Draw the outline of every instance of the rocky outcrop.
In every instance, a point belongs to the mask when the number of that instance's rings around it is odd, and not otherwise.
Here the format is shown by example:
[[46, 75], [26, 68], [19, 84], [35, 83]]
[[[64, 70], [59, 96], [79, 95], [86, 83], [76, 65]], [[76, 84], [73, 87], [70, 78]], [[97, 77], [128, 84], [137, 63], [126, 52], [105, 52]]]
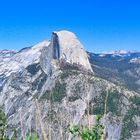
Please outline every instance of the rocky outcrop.
[[140, 65], [139, 60], [140, 56], [140, 52], [132, 52], [122, 51], [120, 52], [113, 52], [101, 54], [97, 54], [89, 53], [89, 59], [93, 69], [94, 69], [94, 73], [95, 75], [110, 81], [116, 84], [118, 84], [127, 87], [128, 89], [133, 90], [139, 93], [140, 93]]
[[56, 62], [63, 63], [63, 62], [71, 65], [75, 65], [76, 66], [80, 68], [78, 69], [83, 69], [86, 71], [93, 73], [93, 71], [90, 65], [87, 54], [82, 45], [78, 40], [74, 34], [68, 31], [62, 31], [58, 32], [53, 32], [51, 41], [48, 47], [43, 48], [41, 59], [42, 62], [41, 63], [43, 70], [48, 74], [52, 73], [52, 71], [55, 71], [55, 66], [54, 61]]
[[[69, 127], [72, 125], [87, 126], [90, 121], [91, 126], [95, 124], [95, 117], [99, 114], [103, 116], [101, 122], [105, 127], [107, 131], [107, 140], [135, 140], [139, 139], [140, 131], [139, 119], [140, 115], [139, 105], [140, 97], [136, 92], [130, 91], [122, 86], [118, 86], [108, 81], [94, 75], [89, 62], [88, 57], [82, 46], [73, 33], [67, 31], [53, 32], [51, 41], [44, 41], [30, 48], [24, 49], [8, 58], [8, 60], [4, 63], [0, 63], [0, 104], [5, 112], [10, 129], [7, 135], [11, 136], [11, 129], [16, 128], [18, 136], [17, 140], [21, 140], [31, 133], [37, 133], [41, 140], [51, 139], [54, 140], [75, 140], [80, 139], [72, 136], [69, 132]], [[89, 113], [87, 116], [87, 109]], [[106, 105], [106, 111], [104, 110]]]

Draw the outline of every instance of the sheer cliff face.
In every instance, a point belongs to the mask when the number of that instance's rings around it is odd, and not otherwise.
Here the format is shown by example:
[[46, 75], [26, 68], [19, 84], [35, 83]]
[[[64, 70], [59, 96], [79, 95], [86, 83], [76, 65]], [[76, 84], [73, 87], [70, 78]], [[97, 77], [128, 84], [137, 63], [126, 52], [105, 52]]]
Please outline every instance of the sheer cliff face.
[[92, 70], [88, 59], [87, 54], [84, 49], [82, 45], [74, 34], [70, 32], [66, 31], [62, 31], [54, 33], [58, 38], [58, 43], [60, 47], [60, 59], [64, 59], [69, 63], [73, 63], [71, 64], [75, 63], [80, 65], [84, 67], [88, 70], [92, 72]]
[[62, 61], [66, 63], [79, 66], [79, 69], [81, 66], [81, 70], [83, 68], [84, 70], [89, 72], [93, 72], [89, 62], [87, 54], [82, 45], [78, 40], [74, 34], [70, 32], [66, 31], [61, 31], [59, 32], [53, 32], [51, 41], [49, 45], [43, 49], [42, 54], [42, 64], [44, 71], [48, 74], [53, 73], [51, 72], [56, 69], [53, 67], [56, 67], [54, 63], [52, 62], [57, 61], [59, 61], [61, 64]]
[[[0, 62], [0, 103], [6, 115], [8, 124], [11, 126], [10, 129], [16, 128], [18, 133], [18, 140], [22, 139], [25, 135], [29, 135], [31, 130], [39, 135], [40, 139], [43, 140], [45, 136], [50, 140], [77, 140], [80, 138], [70, 136], [69, 129], [69, 125], [88, 125], [89, 121], [91, 125], [95, 125], [95, 116], [98, 114], [103, 115], [105, 111], [105, 105], [106, 107], [106, 113], [101, 122], [106, 128], [108, 135], [106, 140], [136, 140], [140, 139], [139, 134], [140, 136], [140, 109], [139, 105], [140, 97], [136, 92], [130, 91], [120, 86], [115, 85], [108, 81], [98, 77], [94, 76], [86, 53], [83, 48], [83, 47], [73, 34], [67, 31], [53, 32], [51, 41], [44, 41], [30, 48], [26, 48], [17, 53], [15, 53], [10, 56], [4, 61]], [[90, 109], [88, 119], [87, 121], [87, 110]], [[9, 131], [7, 135], [11, 135], [11, 131]]]

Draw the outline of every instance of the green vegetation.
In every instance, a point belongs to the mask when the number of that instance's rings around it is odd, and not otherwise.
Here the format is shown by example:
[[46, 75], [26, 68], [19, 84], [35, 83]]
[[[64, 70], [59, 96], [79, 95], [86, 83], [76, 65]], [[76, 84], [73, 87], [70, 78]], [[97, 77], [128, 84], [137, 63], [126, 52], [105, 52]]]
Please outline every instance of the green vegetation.
[[41, 73], [39, 77], [32, 83], [32, 90], [38, 89], [36, 90], [41, 90], [42, 87], [47, 79], [48, 76], [44, 73]]
[[79, 96], [75, 95], [71, 96], [67, 99], [71, 102], [73, 102], [79, 99]]
[[65, 62], [65, 60], [60, 60], [61, 62], [60, 61], [60, 66], [61, 70], [81, 70], [79, 69], [83, 66], [79, 66], [81, 65], [76, 63], [70, 64], [72, 63]]
[[68, 70], [63, 70], [63, 71], [60, 78], [62, 79], [60, 80], [63, 80], [67, 78], [72, 75], [77, 75], [78, 73], [78, 71], [76, 70], [72, 70], [66, 69]]
[[107, 106], [107, 112], [112, 112], [114, 115], [119, 116], [121, 115], [121, 106], [120, 108], [121, 101], [120, 103], [121, 99], [121, 95], [117, 92], [119, 91], [113, 90], [115, 91], [112, 91], [108, 93]]
[[0, 109], [0, 140], [15, 140], [17, 136], [17, 134], [16, 129], [14, 129], [12, 137], [10, 138], [6, 135], [9, 129], [9, 125], [7, 123], [6, 117], [1, 107]]
[[[129, 59], [124, 59], [120, 61], [118, 60], [121, 58], [117, 57], [111, 57], [108, 55], [104, 57], [94, 56], [93, 58], [91, 55], [90, 60], [90, 62], [95, 73], [95, 75], [101, 78], [105, 79], [114, 83], [118, 85], [118, 84], [127, 87], [127, 88], [135, 91], [138, 92], [139, 86], [140, 85], [136, 84], [137, 79], [139, 79], [138, 73], [137, 72], [137, 68], [139, 68], [140, 66], [138, 64], [130, 63], [129, 64]], [[129, 71], [133, 74], [132, 75], [126, 74], [127, 71]]]
[[[107, 94], [105, 93], [107, 92], [103, 92], [100, 96], [96, 96], [93, 100], [93, 101], [90, 102], [89, 107], [89, 112], [90, 114], [103, 115], [104, 114], [105, 106], [105, 99]], [[93, 103], [95, 104], [92, 104]]]
[[32, 136], [28, 136], [27, 135], [26, 140], [39, 140], [38, 136], [34, 134]]
[[[103, 115], [105, 111], [105, 101], [106, 103], [106, 108], [107, 106], [106, 110], [107, 114], [108, 112], [112, 112], [113, 116], [114, 115], [120, 116], [121, 114], [121, 110], [120, 106], [117, 105], [120, 104], [121, 100], [121, 96], [118, 92], [117, 90], [113, 90], [112, 92], [111, 90], [109, 91], [103, 92], [100, 96], [96, 96], [93, 100], [93, 101], [90, 102], [90, 112], [89, 110], [90, 114], [92, 114]], [[108, 94], [107, 101], [106, 99], [107, 93]], [[92, 104], [93, 103], [95, 104]]]
[[62, 84], [58, 81], [57, 81], [54, 88], [53, 87], [52, 91], [46, 91], [46, 93], [40, 98], [42, 99], [46, 99], [51, 101], [52, 102], [61, 102], [62, 100], [66, 95], [66, 84], [64, 84], [66, 83]]
[[134, 120], [136, 116], [140, 116], [140, 97], [136, 96], [132, 97], [129, 99], [132, 104], [130, 106], [123, 120], [123, 123], [121, 135], [121, 140], [123, 140], [128, 139], [132, 137], [132, 132], [136, 131], [138, 127], [137, 126], [137, 125]]
[[138, 96], [133, 96], [135, 97], [131, 97], [130, 100], [134, 105], [135, 103], [135, 105], [140, 107], [140, 97]]
[[131, 138], [132, 132], [136, 130], [137, 129], [137, 125], [134, 121], [134, 117], [137, 113], [137, 109], [132, 106], [131, 106], [125, 116], [123, 120], [123, 123], [121, 135], [121, 140], [125, 140], [126, 139]]
[[11, 139], [11, 140], [15, 140], [17, 137], [17, 132], [15, 128], [12, 136]]
[[96, 124], [93, 128], [89, 129], [89, 127], [87, 127], [79, 128], [78, 126], [74, 126], [70, 127], [69, 132], [70, 130], [70, 132], [74, 137], [77, 136], [81, 137], [83, 140], [101, 140], [101, 139], [104, 135], [104, 126], [100, 124], [100, 122], [101, 116], [98, 115], [96, 119], [97, 120]]
[[68, 100], [71, 102], [73, 102], [79, 99], [80, 98], [82, 98], [78, 95], [81, 91], [81, 84], [80, 86], [81, 82], [77, 82], [76, 84], [75, 82], [75, 86], [73, 90], [74, 94], [69, 97]]
[[28, 70], [29, 74], [30, 72], [33, 76], [34, 75], [39, 71], [40, 67], [38, 63], [36, 64], [29, 65], [26, 69]]
[[75, 93], [77, 93], [81, 92], [81, 88], [80, 84], [82, 83], [79, 82], [75, 84]]

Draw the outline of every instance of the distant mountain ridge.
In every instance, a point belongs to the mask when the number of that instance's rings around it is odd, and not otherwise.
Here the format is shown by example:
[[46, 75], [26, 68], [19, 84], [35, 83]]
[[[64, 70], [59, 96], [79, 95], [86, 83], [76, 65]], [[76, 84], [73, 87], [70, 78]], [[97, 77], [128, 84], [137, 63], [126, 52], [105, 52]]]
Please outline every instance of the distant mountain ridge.
[[[129, 51], [122, 50], [118, 51], [111, 51], [95, 54], [97, 53], [94, 53], [88, 52], [90, 62], [97, 76], [104, 78], [113, 82], [121, 84], [126, 87], [136, 91], [139, 93], [140, 93], [140, 87], [139, 89], [140, 83], [140, 52], [138, 51]], [[18, 51], [10, 50], [0, 50], [0, 57], [1, 63], [3, 63], [11, 60], [9, 59], [17, 53], [21, 52], [26, 51], [32, 47], [26, 47], [28, 48], [24, 48]], [[114, 77], [109, 78], [111, 73]], [[134, 82], [131, 82], [132, 81]]]
[[99, 54], [108, 54], [106, 55], [111, 54], [113, 55], [114, 54], [118, 55], [117, 54], [119, 55], [128, 54], [136, 53], [140, 53], [140, 51], [136, 51], [135, 49], [135, 51], [131, 51], [130, 49], [130, 51], [124, 50], [118, 50], [114, 51], [106, 51]]
[[0, 50], [0, 58], [7, 58], [13, 56], [16, 52], [17, 51], [11, 50], [3, 49], [5, 50]]
[[133, 51], [135, 52], [128, 51], [130, 52], [124, 51], [120, 53], [119, 50], [117, 53], [115, 50], [115, 52], [96, 54], [92, 53], [88, 53], [90, 57], [90, 63], [91, 63], [95, 73], [100, 77], [104, 78], [113, 82], [117, 84], [123, 85], [132, 90], [134, 90], [140, 93], [140, 52], [138, 51], [139, 52]]
[[140, 107], [139, 82], [140, 74], [138, 61], [139, 53], [131, 54], [127, 56], [123, 57], [119, 55], [107, 54], [103, 56], [100, 54], [88, 53], [85, 51], [83, 46], [74, 34], [68, 31], [61, 31], [59, 32], [53, 32], [52, 35], [51, 40], [45, 40], [31, 47], [24, 48], [17, 52], [5, 50], [0, 51], [0, 57], [2, 61], [0, 61], [0, 106], [5, 114], [10, 127], [7, 133], [8, 137], [12, 135], [12, 131], [15, 127], [17, 131], [17, 140], [26, 139], [23, 137], [31, 135], [29, 133], [36, 133], [39, 137], [40, 140], [79, 140], [79, 137], [75, 137], [71, 135], [69, 130], [70, 126], [79, 125], [82, 129], [83, 127], [95, 126], [97, 115], [102, 116], [101, 123], [105, 128], [107, 140], [140, 140]]

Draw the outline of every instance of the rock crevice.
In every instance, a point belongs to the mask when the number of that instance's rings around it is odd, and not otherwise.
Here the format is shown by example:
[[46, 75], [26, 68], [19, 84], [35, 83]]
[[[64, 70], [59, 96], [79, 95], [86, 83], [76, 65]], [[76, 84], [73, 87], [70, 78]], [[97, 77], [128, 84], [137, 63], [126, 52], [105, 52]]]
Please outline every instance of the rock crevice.
[[[42, 50], [41, 60], [41, 64], [43, 68], [47, 75], [48, 74], [53, 73], [53, 71], [54, 71], [60, 67], [60, 65], [58, 65], [58, 63], [63, 61], [64, 62], [71, 65], [76, 65], [80, 67], [85, 71], [87, 71], [93, 73], [91, 66], [89, 62], [87, 54], [82, 45], [74, 34], [68, 31], [62, 31], [58, 32], [53, 32], [52, 34], [52, 38], [50, 44]], [[55, 63], [54, 61], [55, 59]]]

